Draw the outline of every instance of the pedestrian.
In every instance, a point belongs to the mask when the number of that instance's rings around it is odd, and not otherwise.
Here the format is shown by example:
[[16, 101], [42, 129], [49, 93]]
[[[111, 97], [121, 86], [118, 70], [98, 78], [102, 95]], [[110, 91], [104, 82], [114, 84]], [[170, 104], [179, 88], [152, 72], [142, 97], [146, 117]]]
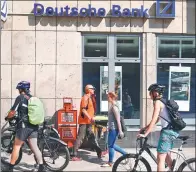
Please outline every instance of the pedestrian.
[[116, 140], [119, 135], [121, 139], [122, 137], [123, 139], [124, 133], [122, 132], [122, 128], [120, 120], [120, 112], [119, 107], [117, 103], [117, 100], [118, 96], [113, 92], [109, 92], [108, 95], [108, 100], [110, 107], [109, 106], [108, 117], [108, 131], [109, 129], [108, 139], [109, 157], [109, 161], [101, 166], [102, 167], [111, 167], [113, 164], [115, 150], [123, 155], [127, 154], [127, 152], [117, 145], [115, 143]]
[[[141, 129], [138, 135], [138, 137], [147, 137], [150, 132], [151, 132], [157, 122], [158, 123], [160, 119], [161, 121], [161, 125], [162, 129], [160, 135], [158, 143], [157, 152], [157, 157], [158, 163], [157, 170], [158, 172], [165, 171], [165, 161], [166, 161], [169, 168], [171, 169], [172, 167], [172, 161], [170, 151], [173, 147], [173, 140], [177, 138], [179, 134], [178, 132], [173, 130], [171, 127], [170, 122], [171, 124], [171, 120], [168, 113], [167, 108], [163, 102], [161, 100], [162, 96], [164, 92], [165, 86], [158, 84], [153, 84], [148, 87], [149, 94], [150, 96], [153, 101], [153, 105], [154, 109], [151, 122], [145, 127]], [[141, 131], [145, 131], [145, 134], [140, 134]]]
[[14, 103], [5, 120], [12, 120], [17, 112], [19, 117], [17, 125], [16, 136], [14, 141], [13, 150], [12, 152], [10, 164], [8, 164], [8, 168], [5, 172], [12, 172], [19, 154], [20, 149], [24, 142], [28, 139], [29, 144], [32, 151], [35, 155], [36, 159], [39, 164], [39, 167], [38, 172], [42, 172], [46, 171], [46, 170], [43, 164], [43, 160], [42, 155], [38, 147], [37, 143], [38, 131], [39, 125], [34, 125], [30, 123], [28, 115], [28, 99], [33, 96], [30, 93], [30, 83], [26, 81], [22, 81], [17, 84], [16, 90], [17, 88], [19, 92], [19, 96], [16, 99]]
[[79, 128], [76, 141], [74, 144], [74, 151], [72, 159], [72, 161], [79, 161], [83, 160], [77, 155], [78, 150], [84, 139], [87, 135], [88, 140], [90, 145], [93, 150], [96, 150], [98, 158], [101, 158], [102, 156], [102, 151], [96, 139], [92, 129], [92, 125], [94, 122], [94, 117], [95, 111], [93, 102], [95, 102], [92, 99], [92, 94], [93, 96], [95, 92], [95, 88], [91, 85], [86, 85], [85, 89], [85, 93], [81, 100], [80, 107], [79, 119], [78, 120]]

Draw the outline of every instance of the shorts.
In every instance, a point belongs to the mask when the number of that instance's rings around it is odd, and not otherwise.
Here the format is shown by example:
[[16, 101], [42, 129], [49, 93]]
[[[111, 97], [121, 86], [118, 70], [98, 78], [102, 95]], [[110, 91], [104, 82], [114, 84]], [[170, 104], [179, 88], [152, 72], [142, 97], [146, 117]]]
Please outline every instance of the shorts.
[[160, 135], [160, 137], [158, 143], [157, 152], [162, 153], [168, 153], [173, 147], [173, 142], [179, 135], [179, 133], [170, 129], [171, 130], [167, 129], [162, 129]]
[[16, 138], [17, 138], [22, 141], [25, 141], [29, 138], [37, 138], [38, 136], [38, 131], [34, 129], [30, 128], [21, 128], [17, 130], [16, 133]]

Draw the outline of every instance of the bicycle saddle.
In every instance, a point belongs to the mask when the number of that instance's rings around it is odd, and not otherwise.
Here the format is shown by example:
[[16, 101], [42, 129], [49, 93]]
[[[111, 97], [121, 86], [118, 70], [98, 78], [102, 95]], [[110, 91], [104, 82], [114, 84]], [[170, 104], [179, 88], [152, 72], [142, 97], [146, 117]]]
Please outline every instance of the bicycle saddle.
[[184, 141], [190, 138], [189, 136], [179, 136], [178, 139], [180, 139]]

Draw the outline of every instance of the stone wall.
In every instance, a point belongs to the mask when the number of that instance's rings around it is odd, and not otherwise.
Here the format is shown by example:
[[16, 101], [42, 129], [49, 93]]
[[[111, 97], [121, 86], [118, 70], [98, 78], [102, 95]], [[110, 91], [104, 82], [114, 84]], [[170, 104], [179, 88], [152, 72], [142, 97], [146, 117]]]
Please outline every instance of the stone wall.
[[[4, 118], [5, 114], [13, 103], [18, 93], [15, 88], [17, 83], [22, 80], [27, 80], [31, 82], [31, 88], [32, 94], [38, 96], [43, 100], [47, 115], [53, 115], [56, 110], [63, 107], [62, 97], [73, 97], [75, 103], [78, 109], [82, 92], [82, 45], [81, 32], [96, 33], [100, 32], [103, 33], [143, 33], [142, 52], [142, 83], [144, 83], [141, 88], [142, 94], [141, 102], [143, 118], [140, 125], [145, 125], [151, 117], [151, 103], [146, 94], [148, 85], [156, 80], [156, 64], [156, 40], [155, 33], [195, 34], [195, 1], [191, 1], [181, 0], [176, 0], [176, 19], [159, 19], [129, 18], [125, 19], [121, 18], [100, 18], [60, 17], [35, 17], [32, 13], [34, 1], [24, 1], [8, 0], [9, 14], [7, 21], [4, 24], [1, 34], [1, 117]], [[109, 10], [113, 4], [119, 4], [123, 8], [129, 8], [138, 7], [142, 5], [146, 8], [150, 8], [150, 13], [154, 13], [156, 1], [147, 1], [143, 0], [133, 1], [111, 1], [107, 0], [99, 1], [90, 0], [82, 1], [54, 1], [36, 1], [48, 6], [58, 7], [67, 5], [74, 6], [79, 8], [86, 7], [90, 4], [96, 8], [103, 7]], [[150, 56], [153, 58], [148, 58]]]

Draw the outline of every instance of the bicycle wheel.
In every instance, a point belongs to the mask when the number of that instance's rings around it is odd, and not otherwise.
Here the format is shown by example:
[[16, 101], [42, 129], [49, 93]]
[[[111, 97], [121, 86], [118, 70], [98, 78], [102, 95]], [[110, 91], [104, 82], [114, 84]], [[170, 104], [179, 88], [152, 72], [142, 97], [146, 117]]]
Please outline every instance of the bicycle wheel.
[[59, 142], [55, 140], [47, 140], [47, 145], [45, 142], [43, 145], [41, 149], [42, 154], [43, 158], [43, 161], [47, 169], [51, 170], [52, 171], [61, 171], [66, 168], [69, 163], [70, 159], [70, 155], [67, 146], [66, 146]]
[[183, 162], [180, 166], [177, 171], [179, 172], [186, 171], [186, 172], [189, 171], [194, 171], [195, 172], [196, 170], [196, 158], [193, 158], [186, 160], [186, 162]]
[[[11, 142], [11, 139], [12, 135], [6, 134], [2, 136], [1, 139], [1, 162], [4, 164], [6, 164], [10, 162], [11, 155], [12, 151], [12, 146], [10, 150], [9, 148]], [[22, 149], [21, 147], [18, 158], [16, 161], [15, 165], [19, 164], [22, 158]]]
[[146, 171], [151, 172], [151, 168], [149, 164], [145, 158], [141, 157], [140, 158], [137, 166], [135, 170], [133, 170], [133, 168], [135, 164], [136, 158], [136, 154], [126, 154], [126, 155], [119, 157], [115, 162], [112, 169], [112, 172], [123, 171]]

